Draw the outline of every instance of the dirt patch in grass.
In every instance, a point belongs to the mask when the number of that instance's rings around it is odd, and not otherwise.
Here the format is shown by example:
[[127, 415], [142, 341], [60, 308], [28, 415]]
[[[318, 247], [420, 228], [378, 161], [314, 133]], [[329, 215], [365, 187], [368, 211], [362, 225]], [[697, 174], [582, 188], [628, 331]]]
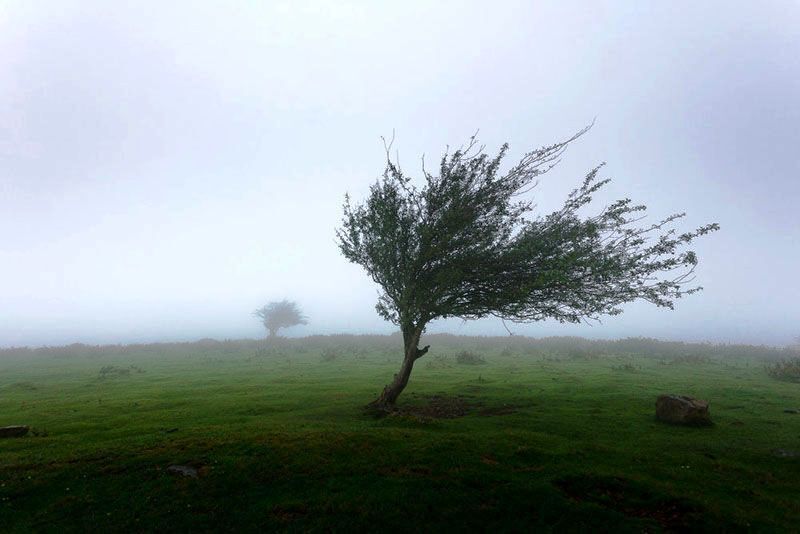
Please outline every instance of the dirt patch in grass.
[[510, 404], [502, 404], [504, 405], [482, 407], [478, 412], [478, 415], [487, 417], [508, 415], [516, 413], [520, 407], [516, 405]]
[[686, 531], [697, 527], [703, 522], [704, 514], [702, 507], [688, 500], [659, 494], [637, 483], [620, 477], [604, 477], [592, 475], [565, 477], [552, 483], [573, 500], [579, 502], [590, 502], [614, 510], [627, 516], [653, 520], [660, 524], [666, 531]]
[[432, 471], [430, 468], [423, 466], [406, 466], [400, 465], [398, 466], [387, 466], [378, 469], [378, 473], [382, 476], [390, 477], [409, 478], [418, 478], [416, 477], [429, 478], [432, 476]]
[[407, 415], [424, 418], [441, 419], [451, 419], [465, 416], [475, 407], [475, 403], [471, 403], [463, 396], [456, 396], [434, 395], [429, 397], [427, 404], [417, 405], [405, 405], [398, 407], [397, 413], [401, 415]]
[[274, 506], [271, 511], [271, 515], [280, 522], [292, 522], [306, 517], [309, 513], [308, 505], [298, 503], [296, 504], [286, 504]]
[[524, 406], [513, 404], [507, 404], [488, 406], [484, 406], [483, 402], [474, 400], [471, 395], [462, 395], [452, 396], [437, 394], [425, 398], [426, 404], [402, 405], [398, 407], [394, 415], [422, 420], [445, 419], [451, 419], [465, 416], [477, 410], [477, 415], [487, 417], [509, 415], [515, 413]]

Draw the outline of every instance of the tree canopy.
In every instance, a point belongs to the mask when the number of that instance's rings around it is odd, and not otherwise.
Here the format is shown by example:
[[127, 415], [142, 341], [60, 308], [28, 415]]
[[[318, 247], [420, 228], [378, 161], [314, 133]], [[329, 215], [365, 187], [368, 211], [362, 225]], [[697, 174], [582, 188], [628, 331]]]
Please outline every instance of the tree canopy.
[[299, 325], [304, 325], [308, 323], [307, 318], [302, 313], [299, 307], [295, 302], [284, 299], [280, 301], [274, 301], [254, 311], [253, 315], [259, 318], [264, 326], [268, 331], [270, 337], [275, 337], [279, 329]]
[[[361, 265], [381, 289], [376, 309], [381, 316], [401, 327], [406, 345], [406, 359], [416, 360], [426, 352], [415, 345], [430, 320], [452, 317], [473, 319], [491, 316], [523, 323], [551, 318], [563, 322], [576, 322], [622, 313], [621, 304], [640, 299], [671, 309], [675, 300], [702, 288], [690, 285], [698, 259], [694, 251], [685, 248], [698, 237], [718, 229], [718, 224], [707, 224], [692, 231], [679, 233], [672, 224], [686, 214], [677, 213], [650, 224], [642, 224], [646, 207], [625, 197], [587, 215], [594, 194], [610, 181], [599, 177], [602, 164], [589, 171], [580, 185], [571, 192], [560, 209], [544, 216], [533, 214], [531, 192], [540, 177], [555, 166], [569, 144], [587, 131], [588, 127], [565, 141], [530, 151], [507, 170], [500, 169], [509, 147], [505, 143], [496, 155], [488, 156], [474, 135], [465, 146], [443, 155], [435, 175], [422, 164], [422, 180], [414, 182], [388, 154], [384, 175], [373, 184], [364, 203], [354, 204], [346, 195], [342, 225], [337, 231], [339, 249], [349, 261]], [[382, 403], [393, 404], [396, 397], [384, 391]]]

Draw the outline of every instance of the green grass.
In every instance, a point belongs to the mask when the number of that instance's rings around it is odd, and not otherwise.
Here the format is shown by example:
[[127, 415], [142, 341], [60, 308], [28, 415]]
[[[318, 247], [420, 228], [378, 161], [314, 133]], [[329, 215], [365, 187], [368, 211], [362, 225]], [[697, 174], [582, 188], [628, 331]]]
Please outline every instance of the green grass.
[[[285, 341], [268, 348], [254, 341], [117, 347], [73, 347], [35, 351], [0, 351], [0, 425], [28, 424], [35, 433], [23, 438], [0, 440], [0, 531], [129, 531], [250, 530], [325, 531], [422, 530], [576, 531], [741, 530], [772, 531], [795, 530], [800, 523], [800, 456], [800, 415], [783, 411], [800, 408], [800, 384], [770, 379], [763, 358], [779, 359], [783, 353], [765, 348], [670, 344], [641, 340], [613, 343], [560, 340], [490, 339], [431, 336], [432, 351], [418, 362], [401, 403], [424, 406], [431, 395], [460, 396], [469, 408], [466, 416], [443, 420], [411, 414], [374, 419], [361, 411], [400, 366], [398, 338], [334, 336]], [[710, 401], [714, 427], [686, 428], [660, 424], [654, 420], [654, 401], [660, 393], [690, 394]], [[199, 478], [184, 478], [166, 472], [172, 463], [200, 468]], [[466, 349], [486, 359], [482, 365], [459, 365], [454, 355]], [[108, 371], [107, 366], [130, 370], [126, 375]]]

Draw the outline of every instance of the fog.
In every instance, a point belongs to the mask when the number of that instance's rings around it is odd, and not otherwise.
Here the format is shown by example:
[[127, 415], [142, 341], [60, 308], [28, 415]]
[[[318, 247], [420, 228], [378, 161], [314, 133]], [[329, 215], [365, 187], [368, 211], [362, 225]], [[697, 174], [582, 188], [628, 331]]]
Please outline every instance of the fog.
[[[784, 344], [800, 334], [800, 209], [800, 98], [800, 3], [751, 4], [722, 2], [619, 3], [437, 2], [374, 3], [226, 2], [147, 3], [6, 1], [0, 3], [0, 346], [257, 337], [265, 332], [250, 312], [270, 300], [289, 298], [299, 303], [310, 322], [285, 334], [390, 332], [395, 329], [374, 313], [377, 289], [365, 274], [340, 256], [334, 237], [345, 192], [360, 200], [383, 168], [381, 136], [393, 134], [403, 169], [417, 177], [421, 154], [436, 161], [447, 145], [458, 145], [477, 130], [490, 152], [509, 141], [509, 164], [529, 149], [564, 139], [596, 118], [595, 127], [568, 150], [560, 166], [534, 191], [540, 213], [557, 208], [590, 168], [606, 160], [604, 175], [614, 179], [596, 204], [626, 196], [648, 205], [651, 220], [686, 210], [685, 229], [717, 221], [722, 230], [698, 241], [698, 282], [706, 290], [679, 301], [673, 312], [634, 302], [623, 315], [589, 326], [546, 322], [508, 327], [525, 336], [580, 335], [595, 338], [645, 336], [676, 340]], [[506, 333], [499, 320], [435, 322], [428, 331], [496, 335]]]

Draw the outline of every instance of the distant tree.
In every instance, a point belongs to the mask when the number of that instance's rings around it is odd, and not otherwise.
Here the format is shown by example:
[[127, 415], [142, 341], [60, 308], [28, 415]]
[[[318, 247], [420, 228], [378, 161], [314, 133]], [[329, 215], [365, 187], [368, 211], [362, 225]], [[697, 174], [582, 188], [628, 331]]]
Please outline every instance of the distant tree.
[[610, 181], [597, 179], [601, 165], [590, 171], [580, 186], [570, 193], [562, 208], [545, 216], [529, 217], [534, 204], [523, 196], [537, 184], [537, 178], [553, 168], [569, 143], [586, 133], [588, 127], [567, 140], [526, 153], [518, 163], [502, 173], [499, 168], [509, 146], [505, 143], [495, 157], [488, 157], [473, 135], [466, 146], [442, 156], [437, 174], [429, 173], [422, 158], [423, 183], [416, 185], [390, 157], [391, 142], [386, 146], [386, 168], [362, 204], [353, 205], [346, 194], [342, 225], [336, 232], [341, 252], [349, 261], [361, 265], [382, 290], [376, 306], [378, 314], [401, 327], [405, 355], [400, 370], [371, 406], [390, 411], [408, 382], [415, 361], [427, 353], [430, 347], [418, 348], [421, 336], [430, 320], [452, 317], [471, 319], [492, 316], [517, 322], [539, 321], [549, 318], [572, 323], [622, 313], [621, 304], [639, 299], [672, 309], [674, 299], [699, 291], [700, 287], [685, 288], [698, 262], [695, 252], [681, 249], [697, 237], [718, 229], [718, 224], [708, 224], [685, 234], [668, 227], [685, 214], [676, 214], [651, 225], [637, 225], [646, 207], [622, 198], [589, 217], [578, 213], [592, 202], [592, 195]]
[[298, 325], [303, 325], [307, 324], [307, 317], [304, 316], [296, 302], [285, 300], [271, 302], [261, 308], [256, 310], [253, 315], [259, 318], [266, 329], [268, 330], [270, 338], [274, 338], [280, 328], [286, 328]]

